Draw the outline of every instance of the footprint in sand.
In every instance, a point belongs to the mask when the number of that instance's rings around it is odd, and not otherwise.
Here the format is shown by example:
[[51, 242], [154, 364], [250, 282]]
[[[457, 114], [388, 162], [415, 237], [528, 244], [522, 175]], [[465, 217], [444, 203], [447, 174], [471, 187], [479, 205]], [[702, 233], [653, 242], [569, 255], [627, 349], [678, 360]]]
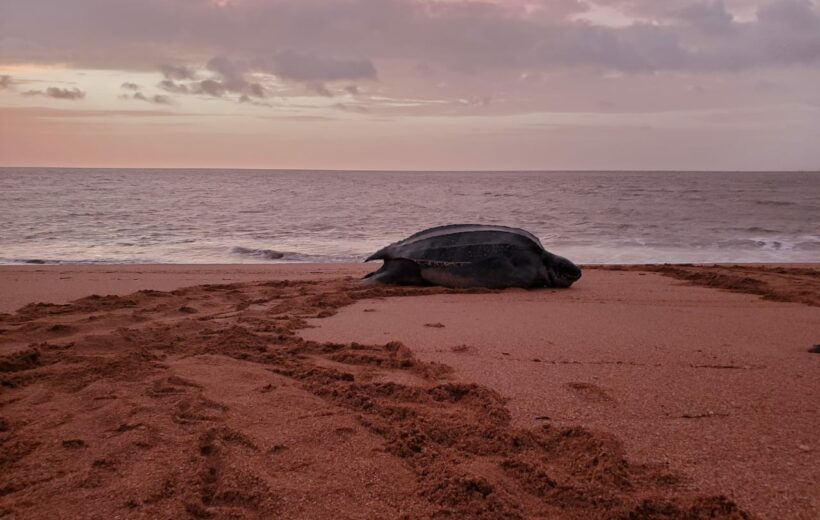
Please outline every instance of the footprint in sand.
[[257, 472], [257, 468], [236, 462], [246, 459], [249, 453], [256, 453], [260, 451], [254, 442], [242, 432], [226, 427], [210, 428], [200, 436], [199, 449], [199, 467], [193, 484], [197, 489], [196, 497], [200, 500], [189, 501], [185, 506], [188, 513], [197, 518], [236, 517], [238, 511], [244, 512], [243, 516], [268, 518], [273, 516], [278, 498]]
[[342, 439], [346, 440], [355, 435], [356, 431], [354, 428], [346, 427], [335, 428], [334, 432]]
[[154, 380], [147, 394], [152, 397], [162, 397], [172, 395], [186, 394], [193, 390], [202, 389], [201, 385], [177, 376], [169, 376]]
[[103, 487], [107, 483], [111, 481], [116, 475], [118, 465], [118, 461], [113, 458], [99, 458], [94, 460], [86, 475], [79, 483], [79, 487], [85, 489], [91, 489]]
[[600, 387], [591, 383], [577, 382], [571, 382], [564, 385], [575, 395], [585, 401], [595, 403], [613, 403], [616, 401], [607, 392]]
[[455, 353], [459, 353], [476, 354], [476, 348], [468, 345], [462, 344], [450, 348], [451, 352]]

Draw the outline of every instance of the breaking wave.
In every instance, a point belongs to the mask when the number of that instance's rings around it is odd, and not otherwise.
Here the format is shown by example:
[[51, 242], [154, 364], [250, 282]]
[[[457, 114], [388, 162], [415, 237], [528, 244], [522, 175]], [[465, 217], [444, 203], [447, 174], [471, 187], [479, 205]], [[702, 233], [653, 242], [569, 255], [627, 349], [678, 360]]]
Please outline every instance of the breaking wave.
[[313, 262], [317, 263], [334, 262], [354, 262], [361, 261], [362, 258], [355, 256], [334, 256], [281, 251], [270, 249], [258, 249], [239, 246], [235, 246], [230, 249], [231, 255], [260, 260], [285, 263], [288, 262]]
[[253, 257], [268, 260], [282, 260], [290, 253], [287, 253], [269, 249], [254, 249], [236, 246], [231, 249], [231, 253], [235, 255]]

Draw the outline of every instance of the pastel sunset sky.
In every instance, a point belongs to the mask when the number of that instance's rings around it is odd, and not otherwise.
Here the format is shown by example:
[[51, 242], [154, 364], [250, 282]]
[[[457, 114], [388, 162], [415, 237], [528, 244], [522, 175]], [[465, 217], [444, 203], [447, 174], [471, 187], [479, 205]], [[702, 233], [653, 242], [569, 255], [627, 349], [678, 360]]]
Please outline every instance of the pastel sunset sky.
[[354, 169], [585, 169], [820, 170], [820, 0], [51, 0], [0, 0], [0, 166], [289, 168]]

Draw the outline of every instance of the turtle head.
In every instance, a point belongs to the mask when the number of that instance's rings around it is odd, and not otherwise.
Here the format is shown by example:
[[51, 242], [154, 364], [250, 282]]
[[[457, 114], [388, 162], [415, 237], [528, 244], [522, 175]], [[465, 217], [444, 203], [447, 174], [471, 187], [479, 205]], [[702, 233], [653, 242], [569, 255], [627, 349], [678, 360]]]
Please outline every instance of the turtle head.
[[548, 287], [563, 288], [568, 288], [581, 277], [582, 273], [579, 267], [569, 260], [563, 257], [544, 251], [542, 255], [543, 264], [546, 271], [545, 275], [546, 281], [545, 285]]

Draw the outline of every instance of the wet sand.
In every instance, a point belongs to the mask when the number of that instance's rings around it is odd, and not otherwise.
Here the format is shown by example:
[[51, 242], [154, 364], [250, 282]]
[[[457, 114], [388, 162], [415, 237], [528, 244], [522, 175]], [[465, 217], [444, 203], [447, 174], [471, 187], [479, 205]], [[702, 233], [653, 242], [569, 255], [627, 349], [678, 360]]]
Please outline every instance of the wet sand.
[[[820, 340], [820, 270], [812, 266], [714, 267], [673, 266], [588, 269], [576, 287], [561, 291], [453, 291], [438, 289], [362, 288], [355, 281], [369, 266], [46, 266], [0, 268], [0, 304], [7, 313], [24, 302], [41, 301], [0, 317], [0, 510], [16, 518], [271, 518], [745, 518], [816, 518], [820, 510], [816, 493], [820, 464], [819, 355], [807, 351]], [[92, 293], [114, 295], [86, 297], [65, 305], [65, 301]]]

